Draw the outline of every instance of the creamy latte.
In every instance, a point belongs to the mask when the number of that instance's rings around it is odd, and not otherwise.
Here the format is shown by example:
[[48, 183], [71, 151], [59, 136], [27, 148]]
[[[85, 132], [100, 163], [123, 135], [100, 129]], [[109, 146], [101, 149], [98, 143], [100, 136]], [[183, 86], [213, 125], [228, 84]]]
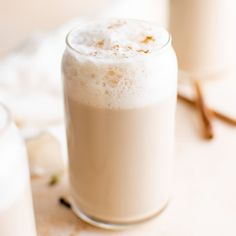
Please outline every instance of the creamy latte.
[[71, 190], [75, 212], [88, 222], [107, 227], [103, 225], [131, 224], [148, 218], [156, 214], [164, 208], [168, 201], [171, 189], [171, 175], [173, 162], [174, 142], [174, 129], [177, 74], [177, 66], [175, 54], [171, 46], [170, 36], [164, 29], [143, 21], [114, 19], [90, 24], [72, 31], [67, 38], [68, 45], [63, 57], [62, 68], [63, 72], [68, 146], [69, 154], [69, 171]]

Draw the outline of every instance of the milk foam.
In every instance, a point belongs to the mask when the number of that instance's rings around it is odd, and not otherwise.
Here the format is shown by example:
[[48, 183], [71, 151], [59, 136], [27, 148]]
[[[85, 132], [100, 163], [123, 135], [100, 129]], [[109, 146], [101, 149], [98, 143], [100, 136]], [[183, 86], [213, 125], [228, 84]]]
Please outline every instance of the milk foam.
[[166, 30], [146, 22], [134, 20], [125, 20], [113, 19], [96, 23], [92, 23], [79, 29], [73, 31], [68, 35], [67, 42], [69, 46], [64, 54], [62, 67], [65, 81], [65, 90], [71, 98], [85, 104], [105, 108], [131, 108], [149, 105], [173, 95], [176, 89], [176, 79], [177, 70], [175, 54], [171, 46], [170, 37]]
[[[16, 202], [15, 201], [27, 190], [27, 187], [29, 187], [27, 162], [26, 155], [26, 151], [22, 142], [18, 135], [16, 128], [12, 123], [11, 125], [7, 126], [4, 130], [0, 129], [0, 212], [6, 209]], [[0, 117], [6, 117], [5, 113], [0, 106]], [[0, 126], [5, 124], [2, 118], [0, 120]]]
[[68, 43], [81, 54], [89, 56], [94, 56], [97, 58], [126, 58], [133, 57], [137, 55], [150, 53], [157, 50], [161, 48], [168, 43], [169, 39], [169, 35], [167, 31], [162, 28], [150, 23], [144, 21], [111, 19], [109, 20], [91, 23], [71, 32], [68, 36]]

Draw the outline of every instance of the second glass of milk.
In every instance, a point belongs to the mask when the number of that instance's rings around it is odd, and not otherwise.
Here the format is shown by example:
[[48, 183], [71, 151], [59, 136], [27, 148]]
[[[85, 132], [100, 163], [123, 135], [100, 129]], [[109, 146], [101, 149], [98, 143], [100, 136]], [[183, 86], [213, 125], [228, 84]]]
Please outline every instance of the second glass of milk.
[[143, 21], [115, 19], [98, 22], [95, 22], [71, 31], [67, 37], [67, 46], [63, 56], [62, 67], [64, 82], [65, 109], [69, 158], [69, 173], [73, 208], [76, 214], [84, 220], [92, 224], [105, 228], [119, 228], [144, 221], [159, 214], [167, 205], [171, 191], [171, 180], [174, 150], [174, 140], [177, 75], [177, 63], [170, 36], [165, 29]]
[[186, 74], [196, 79], [221, 78], [233, 70], [236, 64], [236, 49], [235, 45], [236, 37], [236, 0], [170, 0], [170, 28], [173, 38], [173, 44], [177, 54], [180, 70]]
[[0, 236], [36, 236], [36, 230], [33, 211], [29, 172], [26, 153], [26, 149], [18, 131], [10, 116], [9, 112], [4, 106], [0, 104], [0, 175]]

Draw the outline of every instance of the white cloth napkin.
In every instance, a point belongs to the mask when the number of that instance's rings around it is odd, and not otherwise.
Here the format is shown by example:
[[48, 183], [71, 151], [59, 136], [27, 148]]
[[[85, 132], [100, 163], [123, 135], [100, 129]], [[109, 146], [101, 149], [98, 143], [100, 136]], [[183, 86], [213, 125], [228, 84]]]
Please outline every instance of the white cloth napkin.
[[[9, 109], [12, 114], [14, 120], [20, 128], [23, 136], [26, 140], [36, 138], [42, 133], [48, 133], [57, 139], [60, 144], [63, 160], [66, 164], [67, 159], [66, 154], [66, 146], [64, 126], [63, 115], [63, 100], [62, 93], [61, 70], [61, 59], [65, 45], [65, 39], [67, 32], [73, 28], [84, 23], [84, 20], [76, 19], [51, 33], [42, 33], [36, 32], [31, 35], [28, 40], [15, 51], [11, 53], [0, 61], [0, 102], [4, 103]], [[43, 174], [42, 169], [40, 174]]]

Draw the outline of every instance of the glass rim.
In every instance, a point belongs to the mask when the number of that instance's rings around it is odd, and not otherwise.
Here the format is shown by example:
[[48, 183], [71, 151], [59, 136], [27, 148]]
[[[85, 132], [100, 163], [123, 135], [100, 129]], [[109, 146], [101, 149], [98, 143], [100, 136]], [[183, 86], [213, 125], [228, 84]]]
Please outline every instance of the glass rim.
[[[154, 24], [159, 28], [164, 30], [168, 35], [168, 37], [165, 43], [159, 48], [154, 51], [153, 51], [147, 55], [148, 54], [140, 54], [129, 57], [120, 58], [114, 57], [109, 57], [111, 56], [105, 57], [96, 57], [97, 60], [106, 61], [127, 61], [138, 58], [148, 58], [154, 56], [158, 54], [170, 45], [171, 45], [172, 39], [171, 35], [168, 30], [167, 31], [164, 27], [156, 25], [155, 23], [151, 23], [149, 24]], [[88, 55], [82, 54], [79, 50], [72, 46], [70, 39], [70, 37], [73, 33], [77, 31], [78, 32], [84, 27], [87, 25], [92, 24], [92, 22], [89, 22], [89, 23], [78, 26], [71, 29], [66, 35], [65, 42], [67, 47], [78, 55], [83, 58], [94, 58], [94, 56], [92, 55]], [[136, 20], [139, 21], [143, 21], [141, 20]]]
[[1, 136], [7, 129], [10, 125], [12, 120], [11, 115], [9, 110], [6, 106], [6, 105], [1, 102], [0, 103], [0, 111], [1, 109], [4, 114], [5, 112], [6, 118], [3, 123], [2, 127], [0, 127], [0, 138]]

